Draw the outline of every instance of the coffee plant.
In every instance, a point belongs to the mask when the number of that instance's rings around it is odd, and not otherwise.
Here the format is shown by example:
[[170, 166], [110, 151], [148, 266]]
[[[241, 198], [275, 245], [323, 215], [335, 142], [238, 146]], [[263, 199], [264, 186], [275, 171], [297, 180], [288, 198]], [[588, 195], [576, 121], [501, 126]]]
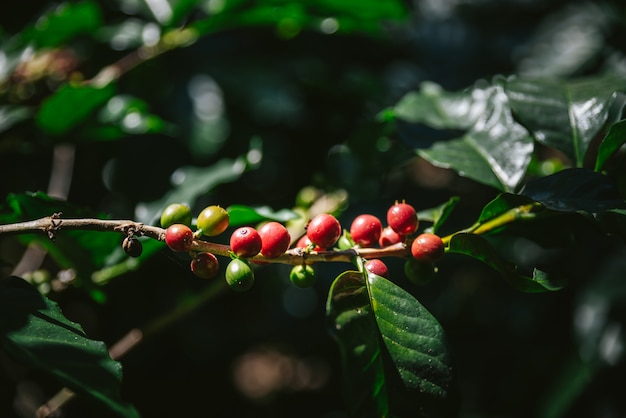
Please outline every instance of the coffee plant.
[[0, 258], [0, 417], [159, 417], [198, 416], [233, 417], [624, 417], [626, 325], [626, 8], [619, 2], [453, 2], [248, 0], [66, 1], [11, 5], [0, 18]]

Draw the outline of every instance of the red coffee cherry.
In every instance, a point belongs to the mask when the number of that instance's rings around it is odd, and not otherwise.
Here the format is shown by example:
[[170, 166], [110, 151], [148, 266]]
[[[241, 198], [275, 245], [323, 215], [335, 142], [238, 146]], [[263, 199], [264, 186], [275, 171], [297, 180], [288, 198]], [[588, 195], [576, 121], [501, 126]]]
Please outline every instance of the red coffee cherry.
[[424, 233], [417, 236], [414, 240], [411, 246], [411, 252], [414, 258], [419, 261], [432, 263], [438, 261], [443, 257], [445, 250], [445, 245], [440, 237], [434, 234]]
[[361, 214], [354, 219], [350, 228], [350, 233], [352, 238], [356, 244], [362, 247], [371, 247], [377, 244], [382, 233], [382, 224], [379, 218], [373, 215], [367, 214]]
[[278, 222], [272, 222], [274, 221], [263, 224], [258, 231], [262, 241], [261, 255], [270, 258], [275, 258], [283, 254], [289, 247], [291, 240], [290, 235], [286, 227]]
[[388, 277], [389, 271], [385, 263], [379, 259], [369, 259], [365, 264], [365, 268], [370, 272], [379, 276], [384, 277]]
[[403, 236], [414, 233], [417, 229], [419, 224], [417, 215], [414, 207], [406, 203], [396, 203], [388, 209], [387, 216], [387, 222], [389, 226], [399, 234]]
[[379, 239], [379, 246], [384, 247], [392, 245], [402, 241], [402, 236], [398, 234], [394, 229], [387, 225], [383, 230]]
[[246, 258], [255, 256], [261, 251], [262, 245], [261, 235], [252, 227], [241, 227], [232, 232], [230, 239], [230, 245], [231, 249], [237, 256]]
[[191, 271], [199, 278], [208, 279], [214, 278], [217, 274], [219, 270], [219, 263], [217, 258], [214, 254], [207, 252], [200, 252], [195, 255], [190, 264]]
[[295, 247], [298, 248], [306, 248], [310, 246], [312, 246], [311, 250], [314, 251], [323, 251], [324, 249], [318, 246], [313, 244], [309, 237], [305, 234], [296, 242]]
[[333, 215], [324, 213], [316, 216], [311, 220], [307, 226], [307, 235], [313, 243], [324, 249], [331, 247], [335, 244], [341, 235], [342, 228], [338, 220]]
[[187, 226], [183, 224], [175, 224], [170, 226], [166, 229], [165, 236], [165, 241], [169, 248], [174, 251], [178, 252], [182, 252], [189, 251], [192, 245], [193, 239], [193, 233], [191, 229]]

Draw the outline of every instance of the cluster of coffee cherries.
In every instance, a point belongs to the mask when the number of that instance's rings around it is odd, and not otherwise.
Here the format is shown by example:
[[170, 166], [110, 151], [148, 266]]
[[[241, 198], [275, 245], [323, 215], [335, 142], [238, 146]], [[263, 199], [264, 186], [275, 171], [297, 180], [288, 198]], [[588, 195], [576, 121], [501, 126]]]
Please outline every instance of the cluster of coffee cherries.
[[[414, 207], [404, 202], [397, 202], [388, 209], [385, 227], [379, 218], [371, 214], [361, 214], [354, 219], [348, 231], [344, 231], [338, 219], [332, 214], [324, 213], [314, 216], [307, 224], [305, 234], [296, 242], [295, 247], [300, 249], [301, 254], [324, 251], [379, 247], [383, 248], [402, 242], [410, 250], [411, 256], [407, 258], [404, 271], [407, 277], [416, 283], [427, 283], [433, 275], [435, 263], [444, 255], [444, 243], [438, 235], [427, 233], [417, 234], [419, 221]], [[215, 277], [219, 270], [219, 262], [216, 256], [210, 252], [192, 250], [193, 241], [204, 236], [210, 237], [225, 233], [230, 221], [228, 211], [217, 205], [211, 205], [202, 210], [196, 220], [196, 231], [191, 230], [192, 216], [190, 208], [182, 203], [170, 204], [163, 212], [160, 221], [165, 231], [164, 240], [170, 249], [177, 252], [189, 252], [191, 256], [191, 271], [198, 277], [208, 279]], [[230, 261], [225, 270], [225, 280], [231, 288], [238, 291], [250, 290], [254, 282], [254, 272], [250, 263], [263, 263], [262, 259], [273, 259], [279, 257], [289, 250], [292, 240], [289, 232], [283, 224], [275, 221], [262, 223], [258, 228], [250, 226], [241, 226], [232, 231], [229, 242]], [[315, 271], [312, 265], [304, 261], [294, 266], [289, 274], [292, 284], [302, 288], [312, 286], [316, 280]], [[385, 278], [390, 271], [379, 257], [366, 260], [364, 265], [367, 270]], [[260, 254], [264, 257], [260, 260], [252, 258]]]

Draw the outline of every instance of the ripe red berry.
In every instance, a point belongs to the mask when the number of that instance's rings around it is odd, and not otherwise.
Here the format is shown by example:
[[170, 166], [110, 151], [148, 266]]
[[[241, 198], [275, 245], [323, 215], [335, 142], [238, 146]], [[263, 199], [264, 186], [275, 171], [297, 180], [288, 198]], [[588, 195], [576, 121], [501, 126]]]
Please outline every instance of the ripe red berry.
[[406, 203], [396, 203], [388, 209], [387, 216], [387, 224], [400, 235], [405, 236], [414, 233], [418, 227], [418, 218], [414, 207]]
[[377, 244], [382, 233], [382, 224], [379, 218], [373, 215], [367, 214], [361, 214], [354, 219], [350, 228], [350, 235], [356, 244], [362, 247], [371, 247]]
[[261, 226], [258, 231], [262, 241], [261, 255], [270, 258], [275, 258], [283, 254], [289, 247], [291, 240], [290, 234], [289, 233], [285, 226], [277, 222], [268, 222]]
[[389, 271], [385, 263], [379, 259], [369, 259], [365, 264], [365, 268], [370, 272], [379, 276], [384, 277], [388, 277]]
[[307, 235], [313, 243], [324, 249], [331, 247], [335, 244], [341, 235], [342, 228], [338, 220], [333, 215], [324, 213], [316, 216], [311, 220], [307, 226]]
[[313, 244], [309, 237], [305, 234], [296, 242], [295, 247], [298, 248], [306, 248], [310, 246], [311, 245], [313, 245], [312, 250], [313, 251], [323, 251], [323, 248]]
[[258, 254], [262, 247], [262, 242], [261, 237], [255, 228], [250, 227], [241, 227], [232, 232], [230, 239], [230, 246], [232, 251], [239, 257], [246, 257], [244, 258], [252, 257]]
[[411, 252], [414, 258], [419, 261], [432, 263], [438, 261], [443, 257], [445, 250], [445, 245], [440, 237], [434, 234], [424, 233], [417, 236], [414, 240], [411, 246]]
[[192, 245], [193, 239], [193, 233], [191, 229], [187, 226], [183, 224], [175, 224], [170, 226], [166, 229], [165, 236], [165, 241], [169, 248], [174, 251], [178, 252], [182, 252], [189, 251]]
[[379, 246], [384, 247], [395, 244], [402, 241], [402, 237], [395, 231], [391, 227], [387, 226], [383, 230], [379, 239]]
[[192, 272], [198, 277], [205, 279], [210, 279], [216, 276], [219, 270], [219, 264], [218, 260], [214, 254], [207, 252], [200, 252], [195, 255], [191, 262], [190, 267]]

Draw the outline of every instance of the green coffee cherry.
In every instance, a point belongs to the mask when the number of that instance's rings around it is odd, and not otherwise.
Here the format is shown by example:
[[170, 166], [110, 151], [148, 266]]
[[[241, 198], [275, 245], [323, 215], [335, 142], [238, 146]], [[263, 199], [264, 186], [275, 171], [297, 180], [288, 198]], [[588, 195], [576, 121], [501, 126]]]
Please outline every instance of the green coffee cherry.
[[226, 230], [229, 225], [230, 220], [228, 212], [223, 208], [217, 205], [211, 205], [202, 210], [198, 217], [196, 222], [198, 230], [203, 234], [207, 236], [215, 236], [220, 234]]
[[192, 220], [192, 216], [191, 209], [187, 205], [179, 203], [173, 203], [166, 207], [162, 214], [160, 219], [160, 223], [162, 228], [167, 228], [174, 224], [182, 224], [190, 227]]
[[313, 286], [316, 280], [316, 276], [315, 271], [312, 266], [308, 265], [297, 265], [292, 268], [290, 275], [290, 281], [296, 286], [302, 288], [307, 288]]
[[248, 263], [241, 259], [235, 258], [230, 261], [225, 270], [225, 278], [230, 288], [239, 292], [250, 290], [254, 283], [254, 274]]

